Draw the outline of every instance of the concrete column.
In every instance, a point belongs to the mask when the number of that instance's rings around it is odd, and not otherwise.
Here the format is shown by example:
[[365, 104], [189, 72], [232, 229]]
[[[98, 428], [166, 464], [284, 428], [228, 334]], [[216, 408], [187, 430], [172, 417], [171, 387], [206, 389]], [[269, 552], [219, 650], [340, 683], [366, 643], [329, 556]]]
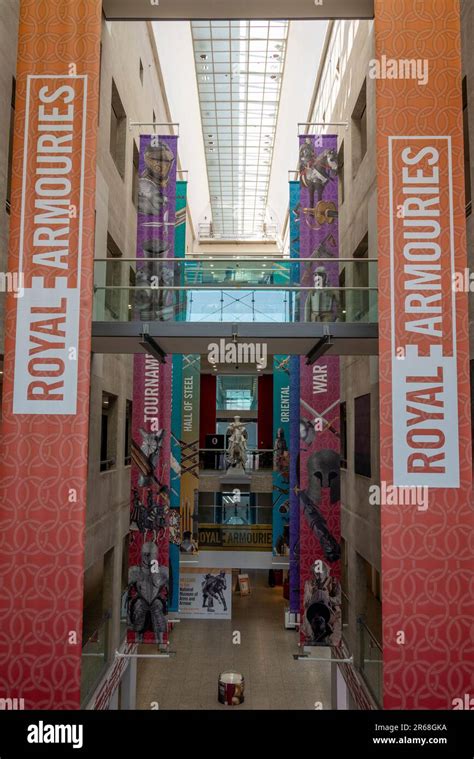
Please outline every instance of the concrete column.
[[121, 710], [136, 710], [137, 673], [137, 659], [130, 659], [129, 664], [123, 675], [120, 685], [121, 691]]

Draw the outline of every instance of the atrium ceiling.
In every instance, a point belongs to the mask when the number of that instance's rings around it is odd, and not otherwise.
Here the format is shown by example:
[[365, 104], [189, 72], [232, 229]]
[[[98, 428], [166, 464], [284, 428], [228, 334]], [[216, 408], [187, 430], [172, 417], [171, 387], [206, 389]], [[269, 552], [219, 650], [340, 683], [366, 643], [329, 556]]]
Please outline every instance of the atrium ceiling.
[[289, 24], [285, 21], [257, 21], [196, 21], [191, 24], [201, 115], [203, 138], [207, 168], [212, 214], [213, 236], [226, 239], [261, 239], [267, 235], [266, 214], [270, 176], [286, 54]]

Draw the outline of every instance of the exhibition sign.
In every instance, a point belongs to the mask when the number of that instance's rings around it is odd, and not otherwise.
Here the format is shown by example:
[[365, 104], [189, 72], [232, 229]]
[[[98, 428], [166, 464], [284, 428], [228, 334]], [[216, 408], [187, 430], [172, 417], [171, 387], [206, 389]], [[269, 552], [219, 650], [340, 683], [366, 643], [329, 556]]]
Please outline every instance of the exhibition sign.
[[[300, 644], [306, 646], [338, 646], [342, 638], [340, 541], [341, 527], [340, 500], [340, 360], [338, 356], [325, 356], [311, 365], [303, 356], [300, 361], [300, 481], [299, 490], [300, 508], [300, 607], [301, 613]], [[337, 137], [332, 135], [302, 135], [300, 139], [300, 202], [299, 206], [300, 232], [300, 257], [312, 261], [301, 265], [301, 286], [313, 288], [302, 292], [300, 317], [303, 321], [331, 324], [341, 319], [343, 307], [339, 296], [338, 231], [338, 168]]]
[[[172, 363], [169, 357], [164, 364], [147, 353], [134, 355], [130, 534], [129, 553], [128, 642], [166, 644], [168, 638], [167, 619], [169, 592], [169, 545], [170, 493]], [[177, 136], [141, 136], [138, 189], [137, 258], [136, 284], [146, 289], [139, 290], [134, 307], [134, 318], [142, 322], [171, 320], [174, 315], [174, 294], [165, 287], [174, 283], [174, 267], [165, 261], [174, 257], [176, 198]]]
[[469, 543], [473, 532], [468, 292], [453, 292], [453, 276], [466, 268], [466, 217], [464, 185], [460, 9], [458, 0], [440, 0], [418, 6], [413, 0], [401, 0], [396, 4], [375, 0], [376, 59], [424, 60], [429, 74], [422, 85], [415, 79], [378, 79], [376, 84], [378, 203], [380, 428], [380, 478], [385, 489], [407, 486], [427, 488], [427, 497], [421, 505], [396, 505], [393, 498], [381, 501], [384, 705], [386, 709], [452, 709], [453, 700], [471, 691], [474, 660], [471, 632], [472, 610], [472, 548]]
[[20, 4], [8, 270], [23, 277], [23, 290], [6, 295], [0, 468], [1, 509], [0, 522], [0, 695], [22, 699], [26, 709], [77, 709], [80, 705], [84, 554], [88, 451], [90, 368], [94, 243], [94, 227], [101, 7], [99, 0], [50, 0], [47, 4], [24, 0]]
[[181, 569], [180, 578], [180, 594], [179, 613], [181, 618], [206, 619], [232, 619], [232, 571], [228, 569], [207, 569], [199, 567], [187, 567]]
[[236, 525], [207, 524], [199, 526], [199, 544], [200, 550], [264, 551], [265, 552], [272, 551], [272, 525]]

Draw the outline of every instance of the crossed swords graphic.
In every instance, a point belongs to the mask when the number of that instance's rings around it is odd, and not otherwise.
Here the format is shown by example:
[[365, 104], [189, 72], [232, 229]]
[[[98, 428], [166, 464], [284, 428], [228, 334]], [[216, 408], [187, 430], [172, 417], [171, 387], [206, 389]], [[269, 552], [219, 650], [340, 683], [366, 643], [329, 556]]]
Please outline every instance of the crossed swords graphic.
[[[340, 398], [335, 401], [321, 413], [312, 408], [307, 402], [300, 398], [300, 404], [308, 411], [320, 418], [325, 424], [325, 428], [332, 432], [336, 437], [340, 437], [339, 433], [329, 420], [327, 420], [326, 415], [336, 406], [340, 403]], [[312, 423], [309, 419], [305, 418], [305, 421]]]

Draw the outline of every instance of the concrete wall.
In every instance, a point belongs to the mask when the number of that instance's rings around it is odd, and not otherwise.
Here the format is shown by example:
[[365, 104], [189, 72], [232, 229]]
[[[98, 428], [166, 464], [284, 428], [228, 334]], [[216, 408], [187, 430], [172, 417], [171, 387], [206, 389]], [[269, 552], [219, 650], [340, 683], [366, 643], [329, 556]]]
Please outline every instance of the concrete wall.
[[[340, 233], [340, 258], [352, 258], [357, 247], [368, 232], [368, 258], [377, 258], [376, 192], [375, 115], [375, 81], [367, 77], [369, 59], [374, 58], [374, 39], [373, 22], [369, 21], [337, 22], [331, 27], [328, 48], [321, 68], [315, 110], [310, 121], [347, 121], [349, 127], [328, 127], [326, 131], [338, 134], [338, 147], [344, 149], [344, 199], [340, 209], [339, 225]], [[369, 487], [379, 479], [378, 357], [353, 356], [341, 359], [341, 401], [346, 401], [347, 415], [347, 468], [342, 470], [342, 534], [346, 544], [349, 607], [348, 624], [345, 635], [357, 663], [359, 663], [359, 635], [357, 617], [368, 612], [368, 605], [372, 600], [367, 592], [364, 559], [380, 572], [380, 508], [368, 503]], [[369, 392], [371, 403], [371, 479], [354, 472], [354, 399]], [[355, 158], [353, 154], [357, 147], [357, 135], [351, 118], [365, 80], [367, 89], [367, 151], [357, 170], [353, 169]], [[380, 609], [370, 607], [373, 633], [380, 633]], [[353, 264], [341, 264], [346, 273], [346, 287], [355, 283], [355, 270]], [[376, 264], [371, 264], [369, 285], [376, 285]], [[351, 307], [349, 293], [347, 307]]]
[[[326, 131], [339, 133], [339, 146], [344, 143], [345, 195], [340, 211], [340, 256], [350, 258], [365, 234], [369, 233], [368, 258], [377, 258], [377, 208], [375, 139], [376, 135], [375, 82], [367, 76], [369, 60], [375, 57], [373, 21], [337, 22], [329, 29], [326, 54], [323, 60], [316, 90], [315, 109], [311, 121], [348, 121], [349, 129], [329, 127]], [[341, 399], [347, 403], [347, 466], [342, 475], [342, 534], [346, 543], [349, 604], [348, 627], [345, 634], [357, 665], [360, 661], [357, 616], [368, 615], [371, 628], [380, 641], [380, 607], [367, 590], [365, 559], [380, 573], [381, 565], [380, 534], [380, 508], [368, 504], [369, 486], [379, 482], [379, 415], [378, 358], [354, 357], [342, 359]], [[370, 479], [355, 473], [353, 464], [354, 418], [354, 398], [367, 393], [371, 394], [371, 452], [372, 474]], [[467, 75], [467, 83], [471, 161], [471, 184], [474, 192], [474, 58], [471, 51], [474, 28], [474, 7], [471, 0], [461, 0], [462, 20], [462, 54], [463, 76]], [[367, 87], [367, 152], [355, 174], [353, 170], [353, 151], [356, 146], [356, 137], [350, 121], [365, 78]], [[472, 271], [474, 264], [474, 213], [467, 216], [468, 264]], [[346, 285], [352, 284], [351, 267], [346, 266]], [[470, 297], [471, 327], [474, 317], [474, 297]], [[376, 284], [375, 269], [371, 269], [369, 285]], [[471, 328], [471, 341], [474, 340], [474, 332]]]
[[[7, 272], [9, 222], [9, 215], [6, 209], [8, 162], [9, 151], [12, 86], [13, 79], [16, 75], [16, 64], [19, 14], [19, 5], [18, 0], [2, 0], [1, 10], [0, 37], [0, 272]], [[0, 292], [0, 324], [3, 325], [5, 295]], [[4, 345], [4, 330], [0, 328], [0, 353], [3, 357]]]
[[[107, 257], [107, 234], [111, 235], [123, 258], [134, 258], [136, 254], [136, 229], [137, 213], [132, 198], [133, 158], [133, 145], [139, 146], [139, 132], [145, 133], [152, 128], [126, 130], [125, 171], [122, 178], [110, 152], [110, 131], [112, 80], [114, 81], [128, 120], [140, 122], [152, 122], [154, 111], [156, 121], [164, 123], [170, 121], [166, 99], [162, 90], [161, 75], [157, 68], [158, 60], [149, 26], [145, 23], [104, 22], [102, 28], [102, 42], [100, 108], [98, 143], [96, 211], [96, 235], [95, 258]], [[123, 540], [129, 529], [130, 467], [124, 461], [126, 404], [127, 400], [132, 400], [133, 356], [94, 355], [92, 359], [90, 406], [89, 467], [85, 562], [86, 569], [92, 566], [106, 553], [113, 548], [113, 578], [109, 584], [112, 612], [110, 651], [115, 651], [120, 642], [120, 601]], [[103, 391], [116, 397], [111, 433], [115, 441], [116, 466], [109, 471], [100, 471], [100, 455], [102, 400]], [[131, 262], [123, 265], [121, 284], [127, 285]], [[104, 264], [99, 264], [102, 282], [104, 280]], [[143, 84], [140, 79], [140, 59], [143, 66]], [[188, 231], [188, 245], [192, 247], [193, 237]], [[160, 133], [169, 133], [169, 128], [159, 129]]]

